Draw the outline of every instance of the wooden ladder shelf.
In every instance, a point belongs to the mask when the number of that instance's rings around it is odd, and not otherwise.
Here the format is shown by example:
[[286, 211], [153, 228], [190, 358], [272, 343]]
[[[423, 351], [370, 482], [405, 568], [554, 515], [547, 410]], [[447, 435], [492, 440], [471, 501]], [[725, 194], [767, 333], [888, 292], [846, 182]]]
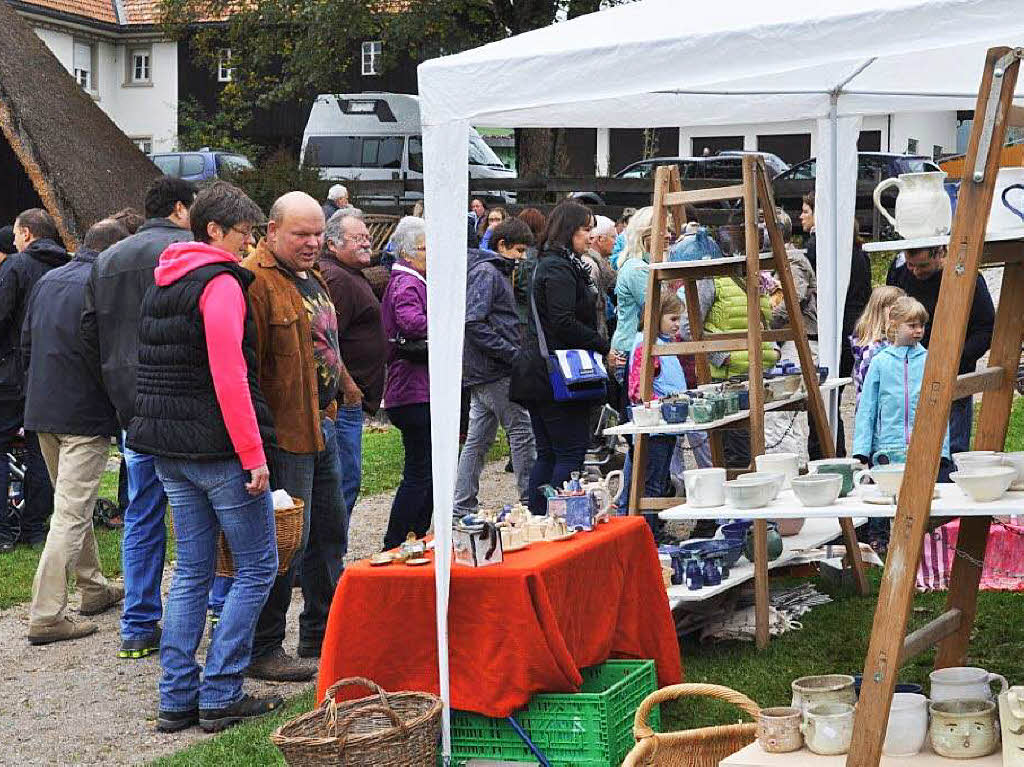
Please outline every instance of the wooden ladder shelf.
[[[743, 185], [683, 192], [677, 166], [659, 166], [655, 177], [650, 265], [644, 310], [643, 353], [639, 391], [644, 401], [652, 399], [655, 356], [695, 354], [698, 383], [705, 384], [711, 381], [708, 352], [748, 350], [750, 382], [763, 381], [762, 342], [795, 342], [807, 394], [806, 405], [824, 457], [835, 457], [834, 443], [819, 385], [817, 366], [812, 356], [782, 236], [775, 215], [775, 205], [767, 171], [761, 158], [751, 155], [743, 156]], [[686, 225], [683, 205], [722, 199], [743, 199], [745, 223], [745, 255], [711, 260], [671, 263], [665, 261], [668, 215], [672, 217], [677, 233]], [[703, 336], [696, 281], [712, 276], [734, 276], [747, 293], [747, 331]], [[656, 345], [659, 330], [662, 282], [682, 278], [692, 341]], [[756, 639], [758, 647], [766, 647], [769, 637], [767, 521], [754, 521]], [[758, 280], [761, 269], [774, 269], [779, 276], [791, 326], [781, 330], [763, 330]], [[641, 433], [634, 436], [633, 465], [630, 483], [630, 514], [662, 509], [678, 503], [677, 499], [643, 497], [649, 433]], [[764, 417], [765, 389], [757, 384], [749, 388], [749, 416], [740, 424], [749, 429], [751, 459], [765, 452]], [[846, 517], [839, 522], [853, 567], [858, 591], [865, 595], [868, 586], [852, 520]], [[724, 467], [725, 463], [720, 431], [709, 430], [713, 464]], [[771, 244], [771, 254], [760, 254], [761, 238], [757, 223], [759, 210], [768, 214], [763, 216]]]
[[1011, 105], [1018, 76], [1023, 49], [993, 48], [988, 52], [977, 105], [935, 314], [918, 409], [925, 417], [917, 419], [911, 439], [866, 661], [848, 765], [852, 767], [878, 767], [892, 697], [901, 663], [937, 644], [935, 668], [963, 665], [976, 612], [977, 593], [987, 541], [991, 516], [961, 517], [957, 547], [960, 552], [953, 565], [945, 613], [908, 636], [905, 631], [915, 592], [915, 576], [929, 519], [941, 450], [953, 399], [984, 392], [974, 448], [999, 451], [1004, 448], [1024, 330], [1024, 241], [1012, 241], [989, 247], [989, 259], [1005, 265], [987, 369], [958, 377], [959, 362], [985, 243], [985, 232], [1007, 127], [1024, 125], [1024, 110]]

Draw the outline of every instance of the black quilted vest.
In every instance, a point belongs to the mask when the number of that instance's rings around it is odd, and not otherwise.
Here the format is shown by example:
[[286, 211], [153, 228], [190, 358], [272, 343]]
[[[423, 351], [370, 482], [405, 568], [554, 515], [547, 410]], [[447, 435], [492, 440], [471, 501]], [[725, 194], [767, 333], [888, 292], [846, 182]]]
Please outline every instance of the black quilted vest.
[[[199, 300], [208, 282], [217, 275], [228, 273], [238, 279], [244, 294], [254, 278], [251, 272], [236, 264], [224, 262], [195, 269], [168, 286], [151, 286], [144, 295], [140, 313], [138, 366], [135, 415], [128, 430], [128, 446], [135, 451], [160, 456], [198, 460], [223, 460], [236, 457], [216, 396], [210, 370], [203, 321], [199, 308]], [[247, 296], [243, 342], [243, 350], [248, 369], [249, 389], [264, 446], [274, 444], [272, 414], [257, 384], [256, 330]]]

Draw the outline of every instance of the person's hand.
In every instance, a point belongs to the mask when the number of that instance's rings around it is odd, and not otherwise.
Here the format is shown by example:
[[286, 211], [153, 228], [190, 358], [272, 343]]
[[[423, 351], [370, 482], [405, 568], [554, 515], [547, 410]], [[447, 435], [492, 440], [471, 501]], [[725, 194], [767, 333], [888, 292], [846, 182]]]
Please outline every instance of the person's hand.
[[342, 393], [342, 404], [348, 406], [362, 405], [363, 399], [363, 394], [359, 388], [353, 383], [350, 387], [346, 387]]
[[618, 368], [625, 364], [626, 358], [624, 354], [617, 350], [610, 350], [608, 357], [609, 364], [613, 370]]
[[267, 491], [269, 487], [269, 470], [267, 464], [264, 464], [250, 471], [251, 481], [246, 484], [246, 489], [250, 495], [258, 496]]

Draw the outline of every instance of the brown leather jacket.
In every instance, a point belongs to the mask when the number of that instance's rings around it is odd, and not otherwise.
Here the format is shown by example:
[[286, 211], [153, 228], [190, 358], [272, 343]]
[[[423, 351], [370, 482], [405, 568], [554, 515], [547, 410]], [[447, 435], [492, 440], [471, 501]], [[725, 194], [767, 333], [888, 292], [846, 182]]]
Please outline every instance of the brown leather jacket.
[[[310, 454], [323, 451], [325, 447], [320, 416], [336, 418], [337, 404], [332, 402], [327, 411], [319, 411], [318, 388], [313, 351], [311, 326], [299, 292], [288, 273], [282, 268], [263, 240], [259, 244], [254, 254], [244, 259], [241, 265], [253, 273], [255, 280], [249, 287], [248, 295], [257, 331], [257, 353], [259, 368], [259, 385], [273, 414], [278, 446], [287, 453]], [[315, 270], [310, 270], [315, 278], [326, 288], [321, 275]]]

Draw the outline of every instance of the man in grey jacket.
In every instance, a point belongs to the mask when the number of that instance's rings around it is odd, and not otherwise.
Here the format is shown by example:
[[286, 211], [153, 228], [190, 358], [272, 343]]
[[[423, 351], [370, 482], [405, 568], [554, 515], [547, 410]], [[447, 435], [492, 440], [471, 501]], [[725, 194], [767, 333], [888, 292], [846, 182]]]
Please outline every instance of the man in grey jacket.
[[529, 476], [536, 457], [534, 441], [529, 415], [524, 407], [509, 400], [510, 378], [522, 345], [519, 320], [511, 283], [511, 273], [516, 261], [525, 257], [527, 248], [533, 243], [533, 236], [528, 226], [519, 219], [511, 218], [498, 225], [490, 238], [495, 251], [470, 250], [468, 260], [463, 371], [463, 387], [470, 389], [471, 399], [467, 439], [460, 457], [455, 491], [454, 512], [459, 515], [475, 512], [478, 504], [479, 479], [487, 452], [494, 440], [499, 422], [508, 435], [520, 501], [525, 503], [529, 495]]

